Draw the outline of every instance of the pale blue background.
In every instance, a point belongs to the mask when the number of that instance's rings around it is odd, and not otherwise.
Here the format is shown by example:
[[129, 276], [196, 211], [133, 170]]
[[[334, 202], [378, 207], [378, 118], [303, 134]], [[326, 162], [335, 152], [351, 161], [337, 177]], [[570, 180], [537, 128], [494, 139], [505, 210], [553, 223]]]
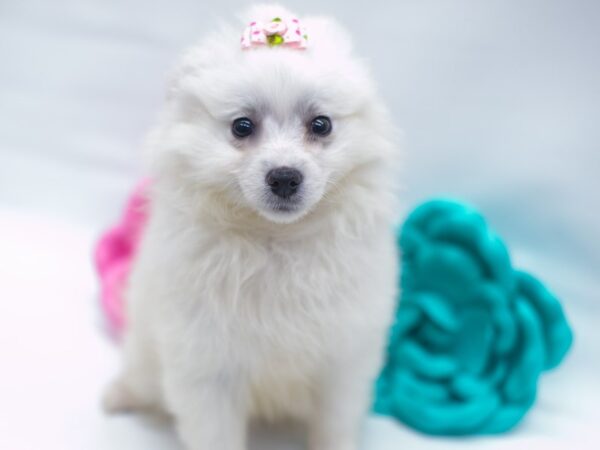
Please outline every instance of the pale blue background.
[[[543, 380], [540, 402], [522, 426], [508, 437], [461, 441], [424, 438], [398, 424], [382, 420], [369, 421], [365, 449], [524, 448], [600, 448], [600, 385], [600, 201], [600, 1], [436, 0], [348, 2], [287, 1], [299, 13], [330, 13], [353, 30], [358, 51], [368, 60], [399, 128], [403, 128], [406, 159], [403, 177], [406, 208], [433, 195], [447, 194], [474, 202], [513, 249], [515, 264], [538, 273], [562, 298], [576, 331], [576, 346], [563, 367]], [[138, 155], [143, 136], [154, 121], [161, 106], [165, 76], [182, 49], [215, 25], [218, 17], [227, 19], [241, 10], [243, 1], [66, 1], [0, 0], [0, 374], [0, 449], [175, 449], [173, 436], [134, 418], [105, 419], [97, 409], [98, 392], [118, 367], [116, 352], [99, 327], [95, 309], [96, 286], [88, 257], [98, 231], [114, 220], [126, 195], [141, 172]], [[257, 439], [254, 448], [284, 448], [283, 444], [261, 444]]]

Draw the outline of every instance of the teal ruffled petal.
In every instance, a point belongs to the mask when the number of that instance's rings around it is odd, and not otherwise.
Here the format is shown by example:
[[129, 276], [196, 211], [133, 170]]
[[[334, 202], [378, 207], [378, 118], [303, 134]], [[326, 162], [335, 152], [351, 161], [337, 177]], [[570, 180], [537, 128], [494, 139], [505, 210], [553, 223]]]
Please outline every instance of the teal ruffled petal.
[[453, 306], [439, 296], [429, 292], [418, 292], [413, 296], [405, 299], [406, 307], [410, 308], [413, 305], [422, 312], [421, 317], [426, 316], [427, 319], [442, 330], [453, 333], [457, 331], [459, 326], [453, 310]]
[[415, 341], [406, 339], [399, 342], [394, 349], [394, 354], [392, 357], [399, 367], [404, 367], [413, 371], [416, 375], [433, 379], [443, 379], [452, 377], [457, 372], [458, 368], [457, 362], [449, 356], [432, 353]]
[[500, 405], [500, 400], [495, 393], [484, 395], [461, 402], [450, 402], [438, 403], [426, 401], [400, 388], [393, 391], [393, 413], [405, 423], [410, 426], [423, 432], [436, 435], [459, 435], [476, 433], [491, 418]]
[[407, 368], [407, 370], [398, 371], [394, 375], [392, 381], [395, 388], [396, 389], [400, 388], [401, 391], [415, 398], [419, 398], [424, 402], [439, 402], [448, 400], [451, 397], [448, 389], [444, 384], [436, 382], [433, 380], [421, 377], [415, 374]]
[[479, 374], [483, 372], [487, 366], [490, 357], [493, 338], [493, 329], [489, 313], [485, 308], [468, 305], [462, 313], [462, 325], [457, 332], [454, 347], [451, 351], [454, 360], [458, 362], [461, 371], [468, 374]]
[[476, 433], [482, 434], [497, 434], [507, 432], [514, 428], [523, 418], [529, 410], [533, 403], [533, 397], [529, 404], [509, 405], [504, 404], [495, 411]]
[[442, 243], [437, 246], [425, 245], [415, 256], [410, 273], [414, 276], [414, 290], [418, 292], [433, 292], [440, 293], [453, 303], [459, 303], [470, 295], [470, 291], [477, 281], [481, 279], [482, 275], [480, 268], [472, 257], [458, 247], [446, 243]]
[[392, 330], [392, 338], [396, 339], [403, 335], [406, 335], [419, 326], [423, 319], [423, 313], [417, 305], [406, 303], [403, 306], [403, 314], [398, 316]]
[[545, 349], [542, 325], [535, 312], [525, 300], [517, 299], [515, 307], [515, 311], [519, 324], [519, 329], [521, 338], [514, 350], [516, 354], [512, 360], [512, 368], [502, 388], [503, 397], [510, 403], [520, 403], [523, 399], [531, 397], [531, 392], [535, 392], [538, 377], [542, 370], [545, 357]]
[[518, 272], [517, 276], [520, 290], [524, 298], [528, 300], [540, 318], [543, 322], [543, 331], [545, 336], [546, 352], [546, 358], [544, 362], [544, 368], [547, 370], [556, 367], [562, 360], [568, 351], [572, 344], [573, 338], [573, 333], [566, 319], [562, 306], [556, 297], [538, 280], [532, 276], [524, 272]]
[[414, 338], [421, 342], [424, 347], [431, 349], [434, 351], [447, 352], [451, 349], [454, 343], [454, 335], [439, 327], [433, 323], [425, 320], [416, 330]]
[[390, 415], [425, 433], [455, 435], [504, 432], [511, 429], [520, 422], [535, 401], [538, 380], [543, 371], [559, 364], [571, 346], [573, 336], [559, 301], [535, 277], [513, 269], [506, 246], [473, 208], [453, 201], [435, 200], [417, 207], [408, 218], [398, 236], [398, 243], [402, 250], [401, 303], [390, 336], [387, 361], [376, 384], [375, 412]]
[[451, 386], [451, 391], [453, 395], [460, 399], [465, 400], [478, 397], [489, 394], [492, 389], [492, 385], [489, 384], [487, 380], [481, 379], [474, 375], [466, 373], [461, 373], [452, 379]]

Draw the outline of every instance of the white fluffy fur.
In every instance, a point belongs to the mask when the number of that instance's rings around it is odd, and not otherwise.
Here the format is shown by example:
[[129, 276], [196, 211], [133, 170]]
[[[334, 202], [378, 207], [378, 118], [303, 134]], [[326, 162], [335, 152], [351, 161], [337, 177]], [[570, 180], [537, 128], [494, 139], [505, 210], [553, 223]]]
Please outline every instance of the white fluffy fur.
[[[128, 293], [129, 324], [125, 340], [125, 370], [108, 392], [104, 403], [109, 410], [155, 409], [173, 416], [184, 446], [192, 450], [244, 450], [248, 417], [274, 420], [293, 418], [307, 421], [310, 450], [357, 450], [361, 424], [369, 408], [372, 383], [380, 366], [396, 293], [397, 259], [392, 227], [396, 209], [392, 178], [396, 157], [387, 116], [361, 63], [352, 54], [348, 37], [332, 20], [304, 17], [311, 45], [305, 52], [276, 47], [242, 51], [238, 40], [244, 24], [210, 36], [186, 54], [170, 85], [166, 110], [150, 141], [154, 186], [151, 197], [151, 216], [132, 275]], [[294, 212], [280, 212], [270, 209], [265, 174], [270, 168], [293, 165], [304, 173], [301, 201]], [[307, 138], [306, 124], [319, 113], [331, 117], [334, 131], [327, 138]], [[256, 135], [244, 140], [233, 138], [230, 123], [239, 116], [250, 116], [258, 126]], [[290, 14], [275, 6], [261, 6], [250, 12], [247, 18], [265, 20]]]

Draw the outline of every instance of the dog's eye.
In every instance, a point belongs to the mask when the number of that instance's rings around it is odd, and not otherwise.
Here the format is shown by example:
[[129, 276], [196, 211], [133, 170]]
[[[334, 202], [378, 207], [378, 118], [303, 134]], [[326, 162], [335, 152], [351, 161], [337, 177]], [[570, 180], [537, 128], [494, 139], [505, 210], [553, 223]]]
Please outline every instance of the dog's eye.
[[311, 121], [310, 126], [310, 130], [312, 134], [319, 136], [326, 136], [331, 133], [332, 127], [331, 120], [325, 116], [317, 116]]
[[236, 137], [241, 139], [249, 136], [253, 133], [254, 129], [254, 124], [249, 118], [243, 117], [242, 118], [238, 118], [233, 121], [231, 129], [232, 129], [232, 134]]

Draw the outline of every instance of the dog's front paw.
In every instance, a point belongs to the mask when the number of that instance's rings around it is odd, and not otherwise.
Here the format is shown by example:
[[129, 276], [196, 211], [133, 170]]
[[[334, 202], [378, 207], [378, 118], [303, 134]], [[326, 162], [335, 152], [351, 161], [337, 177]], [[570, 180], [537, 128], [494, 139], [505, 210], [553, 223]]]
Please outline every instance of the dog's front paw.
[[358, 450], [359, 446], [355, 439], [347, 438], [349, 439], [342, 439], [341, 437], [338, 439], [313, 439], [309, 440], [308, 450]]
[[359, 448], [356, 444], [352, 443], [342, 444], [335, 443], [337, 444], [325, 445], [311, 445], [308, 450], [358, 450]]
[[104, 394], [102, 401], [102, 406], [104, 411], [109, 414], [125, 413], [140, 409], [141, 405], [136, 397], [121, 379], [115, 379], [108, 387]]

